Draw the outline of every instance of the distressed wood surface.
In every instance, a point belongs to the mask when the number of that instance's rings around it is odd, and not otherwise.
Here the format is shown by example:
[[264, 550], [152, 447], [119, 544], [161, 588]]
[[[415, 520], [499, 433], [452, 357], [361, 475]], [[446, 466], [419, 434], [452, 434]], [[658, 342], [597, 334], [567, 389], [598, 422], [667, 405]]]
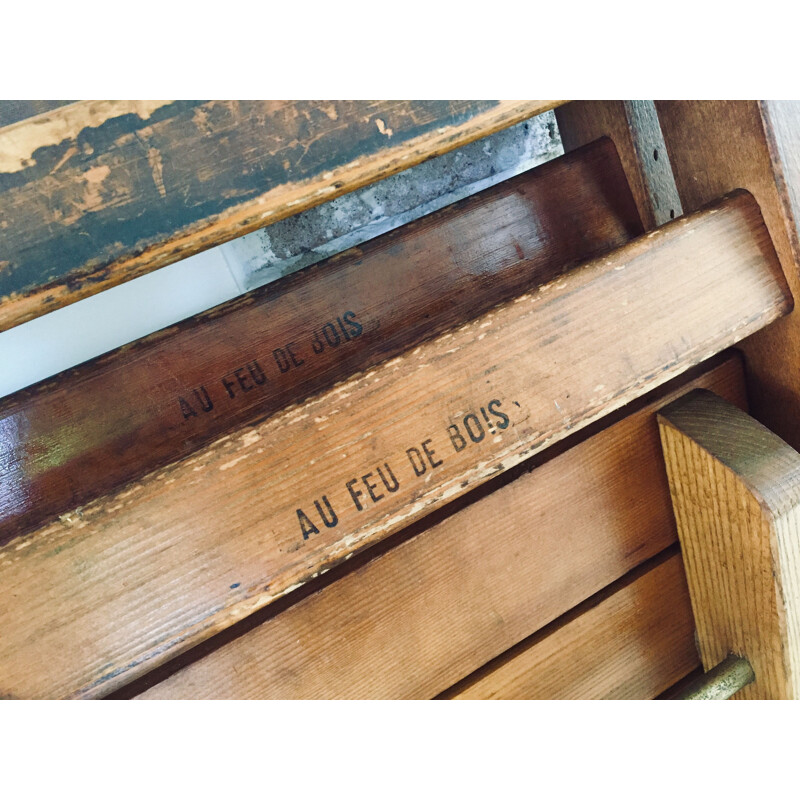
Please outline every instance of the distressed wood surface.
[[[797, 231], [779, 154], [775, 148], [772, 126], [764, 118], [760, 104], [755, 101], [655, 101], [679, 193], [685, 210], [692, 211], [736, 188], [748, 190], [757, 199], [794, 299], [800, 291], [799, 252], [797, 246]], [[747, 357], [751, 413], [795, 448], [800, 448], [800, 315], [792, 314], [741, 345]]]
[[661, 151], [662, 134], [652, 114], [643, 115], [636, 105], [639, 101], [619, 101], [574, 101], [561, 106], [555, 111], [564, 148], [568, 152], [604, 136], [611, 138], [615, 143], [641, 218], [648, 230], [680, 215], [682, 208], [669, 205], [670, 198], [674, 197], [674, 181], [670, 173], [666, 153], [661, 153], [660, 162], [655, 150]]
[[736, 195], [705, 211], [667, 225], [389, 361], [204, 448], [0, 549], [0, 575], [12, 602], [0, 611], [0, 692], [17, 696], [56, 695], [84, 696], [109, 691], [287, 593], [348, 556], [398, 530], [736, 342], [785, 313], [789, 306], [778, 264], [756, 205], [747, 194]]
[[745, 393], [741, 360], [734, 354], [686, 383], [681, 377], [643, 407], [491, 493], [272, 618], [143, 693], [145, 699], [184, 698], [432, 698], [677, 540], [654, 413], [692, 387], [710, 388], [744, 407]]
[[380, 179], [553, 107], [556, 101], [82, 101], [0, 128], [0, 331], [4, 329]]
[[694, 621], [681, 556], [676, 553], [623, 585], [591, 608], [575, 610], [568, 619], [544, 630], [523, 648], [515, 649], [506, 660], [481, 673], [445, 695], [449, 699], [592, 699], [641, 700], [654, 699], [697, 667], [699, 659], [694, 640]]
[[261, 418], [420, 342], [576, 265], [626, 242], [642, 230], [612, 143], [606, 140], [542, 166], [323, 263], [66, 372], [0, 401], [0, 544], [192, 451], [254, 418]]
[[800, 252], [798, 221], [800, 221], [800, 101], [762, 101], [760, 104], [773, 162], [780, 167], [776, 172], [776, 182], [784, 207], [787, 211], [789, 235], [795, 254]]
[[695, 390], [660, 411], [658, 418], [673, 505], [683, 552], [704, 669], [716, 667], [730, 652], [748, 658], [757, 680], [735, 695], [742, 699], [798, 699], [800, 687], [800, 454], [749, 415], [707, 390]]
[[0, 128], [52, 111], [76, 101], [18, 100], [0, 100]]

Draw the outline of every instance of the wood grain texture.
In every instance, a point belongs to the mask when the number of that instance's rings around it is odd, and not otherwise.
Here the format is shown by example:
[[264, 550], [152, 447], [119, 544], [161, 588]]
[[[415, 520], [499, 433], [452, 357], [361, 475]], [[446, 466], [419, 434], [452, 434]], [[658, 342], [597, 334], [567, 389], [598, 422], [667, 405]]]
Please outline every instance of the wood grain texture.
[[697, 389], [661, 411], [658, 417], [672, 499], [683, 552], [703, 665], [708, 671], [731, 653], [746, 657], [755, 671], [756, 681], [736, 694], [741, 699], [797, 699], [800, 682], [800, 454], [750, 416], [710, 392]]
[[800, 231], [797, 226], [800, 221], [800, 101], [762, 101], [760, 105], [774, 170], [775, 181], [787, 218], [789, 236], [794, 254], [800, 253]]
[[631, 116], [632, 110], [628, 101], [574, 101], [561, 106], [555, 111], [564, 149], [569, 152], [601, 137], [610, 137], [615, 143], [641, 218], [647, 230], [655, 228], [662, 219], [677, 217], [680, 213], [670, 214], [671, 209], [661, 209], [665, 198], [660, 199], [655, 195], [663, 178], [652, 174], [651, 166], [660, 167], [657, 163], [653, 164], [653, 155], [649, 148], [652, 139], [661, 134], [642, 135]]
[[681, 556], [675, 554], [622, 587], [593, 607], [571, 618], [552, 632], [548, 629], [508, 660], [464, 686], [445, 695], [450, 699], [640, 699], [654, 699], [700, 664], [694, 640], [694, 621]]
[[32, 117], [52, 111], [76, 101], [69, 101], [57, 100], [53, 101], [41, 100], [0, 100], [0, 128], [7, 126]]
[[[799, 256], [796, 230], [779, 155], [775, 150], [771, 126], [765, 123], [759, 103], [751, 101], [657, 101], [656, 105], [684, 210], [691, 211], [736, 188], [747, 189], [758, 202], [794, 298], [800, 293]], [[795, 448], [800, 447], [800, 315], [791, 314], [774, 327], [757, 335], [742, 345], [748, 365], [748, 384], [751, 400], [751, 413]]]
[[189, 454], [214, 438], [330, 386], [358, 369], [366, 369], [533, 286], [551, 279], [576, 264], [625, 243], [643, 231], [612, 144], [606, 140], [542, 166], [323, 263], [66, 372], [0, 402], [0, 545], [155, 468]]
[[702, 213], [678, 220], [374, 368], [203, 449], [0, 549], [0, 575], [14, 603], [0, 610], [0, 692], [21, 696], [48, 694], [88, 695], [110, 690], [287, 593], [348, 556], [398, 530], [732, 344], [788, 311], [788, 300], [774, 253], [752, 197], [741, 193]]
[[741, 361], [734, 355], [687, 383], [680, 384], [635, 412], [479, 500], [307, 598], [142, 694], [145, 699], [184, 698], [431, 698], [677, 540], [662, 460], [654, 411], [694, 386], [710, 388], [740, 405], [746, 403]]
[[0, 331], [4, 329], [380, 179], [553, 107], [552, 101], [80, 101], [0, 129]]

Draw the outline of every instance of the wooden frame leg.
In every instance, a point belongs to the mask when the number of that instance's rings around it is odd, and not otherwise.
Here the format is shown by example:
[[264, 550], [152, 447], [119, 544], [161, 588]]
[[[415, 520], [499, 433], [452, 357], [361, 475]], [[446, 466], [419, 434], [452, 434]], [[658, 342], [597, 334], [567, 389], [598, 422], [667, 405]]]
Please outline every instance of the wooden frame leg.
[[800, 693], [800, 454], [747, 414], [708, 391], [696, 389], [662, 410], [657, 417], [697, 629], [700, 654], [705, 669], [711, 669], [732, 653], [748, 658], [757, 680], [735, 696], [752, 699], [795, 699]]

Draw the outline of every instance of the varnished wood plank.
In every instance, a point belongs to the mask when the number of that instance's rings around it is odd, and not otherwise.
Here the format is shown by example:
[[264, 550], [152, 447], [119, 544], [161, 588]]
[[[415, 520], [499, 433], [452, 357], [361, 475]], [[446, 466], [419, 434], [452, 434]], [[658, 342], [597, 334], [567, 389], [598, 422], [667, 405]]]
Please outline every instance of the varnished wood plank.
[[696, 390], [660, 411], [658, 418], [673, 505], [682, 547], [704, 669], [715, 667], [731, 652], [748, 658], [757, 680], [736, 694], [741, 699], [797, 699], [800, 681], [800, 454], [746, 413], [708, 391]]
[[612, 139], [616, 146], [639, 212], [647, 230], [655, 228], [660, 222], [681, 215], [669, 213], [671, 209], [666, 209], [666, 217], [662, 213], [661, 204], [655, 200], [652, 190], [654, 182], [650, 178], [647, 169], [653, 154], [643, 150], [645, 138], [639, 135], [630, 118], [630, 107], [622, 100], [610, 101], [574, 101], [561, 106], [555, 112], [564, 148], [568, 152], [604, 136]]
[[745, 394], [741, 361], [731, 357], [686, 384], [679, 384], [640, 409], [325, 588], [142, 694], [147, 699], [182, 698], [427, 698], [435, 696], [676, 540], [654, 413], [691, 387], [707, 387], [744, 406]]
[[0, 248], [0, 331], [4, 329], [377, 180], [551, 108], [553, 101], [81, 101], [0, 129], [0, 225], [4, 231]]
[[0, 665], [5, 693], [15, 695], [64, 694], [84, 696], [108, 691], [280, 597], [351, 554], [383, 538], [666, 381], [773, 320], [789, 309], [782, 278], [757, 208], [750, 197], [741, 193], [702, 213], [676, 221], [372, 369], [205, 448], [0, 549], [0, 572], [14, 604], [0, 611]]
[[[741, 188], [751, 192], [758, 202], [794, 299], [800, 291], [799, 251], [796, 230], [779, 155], [773, 148], [771, 126], [765, 123], [759, 103], [754, 101], [657, 101], [656, 105], [676, 181], [685, 210], [691, 211], [734, 189]], [[742, 345], [747, 357], [752, 414], [796, 448], [800, 448], [800, 382], [797, 375], [800, 362], [800, 315], [791, 314], [775, 326], [755, 336]]]
[[551, 633], [549, 629], [508, 660], [446, 695], [450, 699], [654, 699], [698, 666], [699, 658], [694, 641], [694, 623], [681, 556], [676, 553], [620, 588], [597, 605], [571, 618]]
[[549, 280], [575, 264], [625, 243], [642, 229], [612, 144], [607, 140], [551, 162], [285, 280], [238, 299], [11, 396], [0, 405], [0, 545], [147, 472], [189, 454], [208, 441], [329, 386], [358, 369], [366, 369], [537, 284]]

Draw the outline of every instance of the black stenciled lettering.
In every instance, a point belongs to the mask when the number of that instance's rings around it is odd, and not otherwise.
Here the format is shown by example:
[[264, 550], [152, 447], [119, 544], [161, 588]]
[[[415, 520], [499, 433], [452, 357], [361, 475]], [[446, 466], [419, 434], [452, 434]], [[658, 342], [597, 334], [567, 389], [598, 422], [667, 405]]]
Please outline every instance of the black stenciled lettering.
[[363, 328], [356, 318], [356, 314], [352, 311], [346, 311], [343, 315], [344, 321], [350, 330], [353, 338], [357, 338], [362, 334]]
[[244, 368], [239, 368], [234, 371], [234, 374], [237, 379], [240, 386], [244, 392], [250, 391], [251, 389], [255, 388], [252, 384], [248, 382], [247, 375], [244, 374]]
[[314, 331], [312, 335], [312, 349], [315, 354], [320, 354], [324, 350], [325, 346], [321, 340], [317, 331]]
[[329, 528], [335, 527], [338, 523], [338, 517], [325, 494], [321, 498], [326, 507], [329, 515], [327, 517], [321, 506], [319, 500], [315, 501], [315, 506], [325, 526]]
[[297, 355], [292, 348], [297, 348], [297, 344], [295, 342], [291, 342], [286, 345], [286, 350], [291, 358], [292, 364], [296, 367], [298, 367], [305, 363], [304, 360]]
[[510, 419], [504, 412], [496, 410], [501, 406], [501, 400], [493, 399], [488, 404], [489, 412], [500, 419], [500, 422], [496, 423], [498, 428], [505, 429], [510, 425]]
[[427, 466], [419, 450], [415, 447], [412, 447], [406, 450], [406, 454], [411, 464], [416, 476], [421, 476], [426, 472]]
[[192, 391], [203, 412], [208, 412], [213, 409], [214, 405], [205, 387], [202, 385]]
[[179, 404], [185, 420], [193, 416], [196, 417], [197, 413], [191, 406], [183, 397], [179, 397]]
[[251, 377], [256, 385], [263, 385], [266, 381], [266, 376], [258, 361], [254, 360], [246, 365]]
[[493, 422], [490, 418], [485, 408], [481, 407], [480, 411], [481, 411], [482, 415], [490, 433], [492, 434], [496, 433]]
[[358, 482], [359, 478], [354, 478], [346, 483], [346, 487], [351, 496], [355, 506], [358, 511], [362, 511], [365, 509], [358, 498], [364, 495], [360, 490], [352, 488]]
[[431, 448], [429, 448], [429, 445], [432, 444], [432, 439], [427, 439], [426, 441], [422, 442], [421, 447], [427, 457], [430, 464], [433, 469], [441, 465], [444, 462], [441, 460], [435, 460], [435, 451]]
[[296, 512], [300, 526], [302, 534], [304, 540], [307, 540], [312, 533], [318, 534], [319, 530], [302, 510], [298, 508]]
[[371, 472], [366, 475], [362, 476], [361, 480], [365, 486], [373, 502], [377, 502], [385, 496], [381, 494], [376, 495], [374, 491], [378, 485], [377, 483], [370, 483], [368, 479], [372, 477], [373, 473]]
[[350, 341], [351, 337], [344, 324], [341, 317], [337, 317], [336, 321], [346, 341]]
[[333, 324], [329, 322], [322, 326], [322, 332], [329, 346], [336, 347], [340, 344], [341, 339]]
[[291, 365], [286, 354], [282, 348], [277, 348], [273, 350], [273, 356], [279, 369], [282, 374], [291, 369]]
[[392, 471], [389, 465], [385, 461], [384, 467], [388, 473], [388, 474], [391, 479], [391, 485], [383, 473], [383, 472], [381, 467], [377, 467], [377, 472], [384, 484], [386, 488], [389, 492], [393, 492], [397, 491], [399, 487], [399, 483]]
[[454, 424], [447, 427], [447, 431], [455, 451], [455, 452], [459, 452], [466, 447], [467, 443], [463, 436], [461, 434], [457, 425]]
[[[485, 432], [483, 427], [478, 418], [473, 412], [465, 416], [463, 422], [464, 427], [472, 441], [476, 443], [482, 441], [485, 436]], [[474, 426], [471, 424], [470, 420], [474, 420]], [[477, 430], [473, 431], [473, 426]]]
[[236, 385], [234, 381], [229, 380], [224, 376], [221, 381], [228, 394], [230, 398], [235, 398], [235, 393], [232, 388]]

